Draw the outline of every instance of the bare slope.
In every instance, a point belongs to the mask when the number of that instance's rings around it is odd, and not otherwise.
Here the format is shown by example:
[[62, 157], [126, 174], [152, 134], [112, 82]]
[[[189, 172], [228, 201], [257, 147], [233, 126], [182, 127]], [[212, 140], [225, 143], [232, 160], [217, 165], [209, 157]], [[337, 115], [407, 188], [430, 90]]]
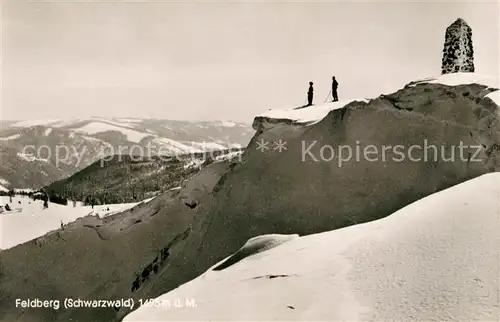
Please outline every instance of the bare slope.
[[[98, 229], [112, 237], [102, 240], [94, 229], [82, 226], [69, 233], [63, 233], [64, 239], [52, 237], [43, 247], [28, 243], [0, 253], [0, 321], [53, 321], [111, 321], [116, 312], [110, 308], [99, 314], [93, 309], [52, 312], [26, 309], [20, 318], [20, 310], [13, 307], [15, 298], [39, 297], [50, 298], [77, 297], [90, 299], [103, 298], [149, 298], [158, 296], [194, 278], [216, 263], [233, 253], [250, 238], [265, 234], [312, 234], [384, 217], [418, 199], [466, 180], [497, 169], [498, 125], [498, 108], [491, 100], [482, 98], [491, 91], [481, 85], [448, 86], [426, 83], [409, 86], [394, 94], [380, 97], [369, 102], [354, 102], [331, 112], [323, 120], [308, 126], [267, 118], [257, 118], [254, 124], [257, 131], [243, 157], [242, 163], [217, 163], [210, 166], [211, 171], [217, 166], [216, 175], [199, 175], [192, 179], [203, 181], [202, 189], [173, 196], [166, 194], [147, 205], [142, 221], [117, 231], [114, 223], [103, 223]], [[340, 168], [336, 158], [329, 161], [315, 161], [311, 158], [302, 159], [302, 146], [317, 141], [310, 151], [318, 159], [322, 145], [361, 147], [371, 144], [380, 150], [385, 146], [403, 145], [406, 152], [411, 145], [423, 145], [424, 140], [439, 147], [444, 146], [448, 159], [451, 145], [482, 145], [478, 154], [471, 158], [476, 149], [466, 151], [464, 160], [457, 156], [454, 161], [446, 161], [440, 156], [435, 161], [431, 153], [428, 161], [394, 160], [389, 149], [384, 160], [373, 160], [373, 154], [346, 162]], [[255, 149], [260, 139], [270, 142], [271, 150], [261, 152]], [[272, 142], [286, 141], [287, 150], [280, 152], [272, 149]], [[423, 154], [423, 150], [414, 150], [412, 157], [417, 158]], [[131, 223], [125, 212], [120, 218]], [[117, 316], [127, 314], [122, 309]]]

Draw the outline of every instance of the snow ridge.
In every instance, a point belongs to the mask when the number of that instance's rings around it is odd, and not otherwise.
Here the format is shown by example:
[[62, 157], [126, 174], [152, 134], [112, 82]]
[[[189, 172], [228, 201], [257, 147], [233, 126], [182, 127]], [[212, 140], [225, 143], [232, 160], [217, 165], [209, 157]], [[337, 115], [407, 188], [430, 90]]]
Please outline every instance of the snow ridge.
[[[270, 110], [256, 116], [257, 119], [292, 120], [295, 124], [310, 125], [315, 124], [327, 116], [330, 111], [342, 108], [355, 101], [368, 103], [368, 99], [353, 99], [347, 100], [316, 105], [300, 108], [284, 110]], [[411, 86], [424, 83], [435, 83], [450, 86], [454, 86], [470, 84], [479, 84], [498, 89], [499, 87], [499, 80], [498, 76], [491, 76], [474, 73], [464, 72], [446, 74], [435, 77], [431, 77], [413, 82]], [[498, 104], [497, 93], [490, 97]]]

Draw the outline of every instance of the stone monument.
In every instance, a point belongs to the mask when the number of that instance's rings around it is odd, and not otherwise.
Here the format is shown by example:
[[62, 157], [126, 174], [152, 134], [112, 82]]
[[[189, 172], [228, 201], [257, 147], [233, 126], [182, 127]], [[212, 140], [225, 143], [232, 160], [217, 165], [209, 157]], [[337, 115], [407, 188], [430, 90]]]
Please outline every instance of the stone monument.
[[442, 74], [446, 74], [460, 72], [474, 72], [473, 50], [472, 37], [472, 30], [464, 20], [459, 18], [446, 29], [445, 38], [445, 42], [443, 51], [442, 66]]

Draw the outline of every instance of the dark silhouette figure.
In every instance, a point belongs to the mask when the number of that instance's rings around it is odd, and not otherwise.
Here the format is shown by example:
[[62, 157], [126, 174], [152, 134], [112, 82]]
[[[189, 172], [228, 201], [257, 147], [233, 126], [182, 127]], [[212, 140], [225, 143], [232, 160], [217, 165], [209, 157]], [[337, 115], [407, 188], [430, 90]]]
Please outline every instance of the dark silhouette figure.
[[309, 87], [308, 91], [307, 96], [308, 103], [307, 106], [311, 106], [313, 103], [313, 91], [314, 93], [313, 86], [313, 82], [309, 82]]
[[5, 210], [7, 211], [11, 211], [11, 209], [9, 205], [7, 204], [5, 204]]
[[337, 93], [338, 83], [335, 78], [335, 76], [333, 76], [332, 79], [332, 92], [333, 102], [338, 101], [338, 95]]

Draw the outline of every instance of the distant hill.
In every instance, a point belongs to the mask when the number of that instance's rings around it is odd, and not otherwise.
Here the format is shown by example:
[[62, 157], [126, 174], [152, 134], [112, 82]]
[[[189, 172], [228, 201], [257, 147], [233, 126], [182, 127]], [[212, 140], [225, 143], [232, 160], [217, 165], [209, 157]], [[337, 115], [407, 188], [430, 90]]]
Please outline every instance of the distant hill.
[[69, 176], [83, 169], [102, 157], [118, 154], [133, 155], [138, 153], [147, 156], [158, 154], [163, 155], [174, 155], [190, 153], [198, 153], [216, 150], [245, 147], [254, 133], [250, 124], [238, 123], [226, 121], [213, 121], [195, 122], [149, 119], [92, 117], [88, 119], [58, 120], [1, 121], [0, 128], [0, 184], [6, 188], [38, 188]]
[[215, 159], [221, 159], [237, 155], [242, 149], [235, 149], [171, 157], [163, 156], [154, 156], [150, 158], [142, 158], [126, 155], [116, 155], [108, 160], [100, 160], [69, 177], [55, 182], [43, 188], [52, 196], [62, 197], [74, 200], [84, 201], [88, 198], [95, 204], [110, 204], [134, 202], [148, 198], [173, 188], [179, 187], [183, 181], [200, 170], [202, 166], [209, 164]]

